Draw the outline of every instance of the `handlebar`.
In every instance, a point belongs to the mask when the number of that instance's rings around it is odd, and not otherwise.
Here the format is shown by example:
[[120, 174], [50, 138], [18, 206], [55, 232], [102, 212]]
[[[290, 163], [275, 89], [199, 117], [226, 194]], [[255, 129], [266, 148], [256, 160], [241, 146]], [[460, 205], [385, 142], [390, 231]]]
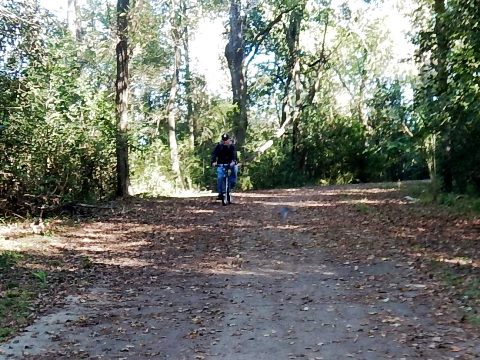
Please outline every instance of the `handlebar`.
[[[213, 167], [225, 167], [223, 168], [231, 167], [230, 164], [218, 164], [218, 163]], [[235, 163], [234, 165], [238, 167], [242, 164], [239, 163]]]

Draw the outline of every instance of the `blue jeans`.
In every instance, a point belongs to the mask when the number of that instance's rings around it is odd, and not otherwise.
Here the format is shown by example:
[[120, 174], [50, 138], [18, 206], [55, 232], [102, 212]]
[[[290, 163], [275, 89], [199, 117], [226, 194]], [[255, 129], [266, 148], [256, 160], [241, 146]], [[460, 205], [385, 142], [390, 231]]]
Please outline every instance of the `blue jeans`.
[[[217, 190], [220, 195], [222, 192], [222, 181], [224, 176], [224, 172], [228, 170], [220, 165], [218, 168], [217, 166]], [[235, 165], [230, 167], [231, 169], [229, 180], [230, 189], [232, 189], [235, 187], [237, 178], [238, 171], [238, 167], [239, 166]]]

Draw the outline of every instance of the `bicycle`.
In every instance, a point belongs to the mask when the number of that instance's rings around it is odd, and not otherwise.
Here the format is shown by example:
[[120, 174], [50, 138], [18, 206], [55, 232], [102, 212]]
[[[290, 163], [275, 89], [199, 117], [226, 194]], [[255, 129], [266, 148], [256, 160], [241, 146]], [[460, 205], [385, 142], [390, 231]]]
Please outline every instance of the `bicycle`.
[[222, 200], [222, 205], [225, 206], [232, 203], [231, 193], [230, 192], [230, 175], [233, 170], [229, 164], [217, 164], [216, 167], [220, 168], [222, 172], [221, 177], [222, 175], [222, 190], [221, 194]]

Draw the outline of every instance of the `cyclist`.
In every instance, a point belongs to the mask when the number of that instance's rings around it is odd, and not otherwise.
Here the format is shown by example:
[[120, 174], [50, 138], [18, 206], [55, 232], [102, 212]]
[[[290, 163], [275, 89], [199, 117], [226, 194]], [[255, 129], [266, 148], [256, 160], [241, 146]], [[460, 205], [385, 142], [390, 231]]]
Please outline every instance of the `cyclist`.
[[[231, 138], [228, 134], [224, 133], [221, 137], [221, 141], [217, 144], [212, 153], [211, 160], [211, 164], [213, 168], [218, 164], [228, 164], [231, 170], [229, 179], [230, 183], [230, 189], [233, 189], [235, 187], [237, 178], [238, 171], [237, 158], [236, 150]], [[217, 199], [222, 200], [222, 184], [223, 172], [226, 170], [221, 167], [217, 167], [217, 187], [218, 195]]]

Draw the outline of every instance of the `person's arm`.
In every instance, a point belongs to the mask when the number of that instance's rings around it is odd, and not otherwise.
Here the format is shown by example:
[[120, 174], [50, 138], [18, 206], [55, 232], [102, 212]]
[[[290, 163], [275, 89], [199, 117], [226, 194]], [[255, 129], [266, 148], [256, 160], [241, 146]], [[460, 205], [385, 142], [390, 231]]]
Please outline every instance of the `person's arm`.
[[214, 162], [215, 164], [218, 156], [218, 154], [219, 144], [217, 144], [214, 149], [211, 156], [211, 165], [213, 166]]
[[238, 163], [237, 156], [237, 154], [236, 149], [234, 145], [231, 146], [232, 150], [232, 161], [236, 164]]

